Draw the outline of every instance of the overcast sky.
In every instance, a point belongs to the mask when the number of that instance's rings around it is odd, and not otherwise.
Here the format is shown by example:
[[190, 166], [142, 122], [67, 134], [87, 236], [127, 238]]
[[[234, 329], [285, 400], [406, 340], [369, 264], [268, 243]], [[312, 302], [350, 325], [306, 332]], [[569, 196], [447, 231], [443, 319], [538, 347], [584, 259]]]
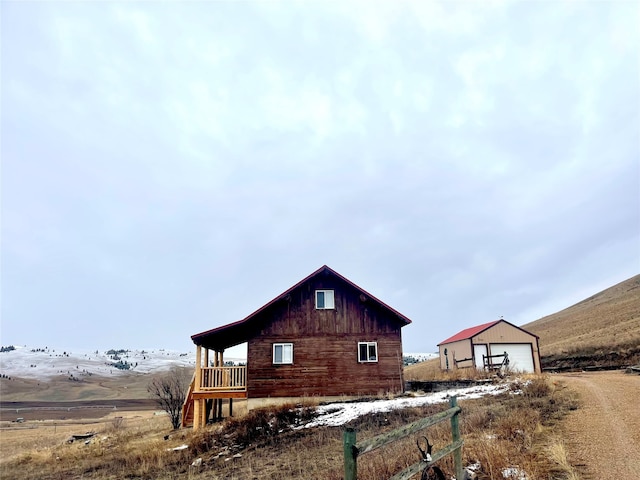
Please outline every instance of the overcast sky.
[[191, 334], [239, 320], [325, 264], [413, 320], [403, 331], [404, 352], [435, 351], [437, 343], [465, 328], [501, 317], [519, 326], [567, 307], [640, 271], [640, 8], [637, 2], [262, 2], [1, 2], [2, 253], [2, 344], [96, 349], [153, 347], [191, 351]]

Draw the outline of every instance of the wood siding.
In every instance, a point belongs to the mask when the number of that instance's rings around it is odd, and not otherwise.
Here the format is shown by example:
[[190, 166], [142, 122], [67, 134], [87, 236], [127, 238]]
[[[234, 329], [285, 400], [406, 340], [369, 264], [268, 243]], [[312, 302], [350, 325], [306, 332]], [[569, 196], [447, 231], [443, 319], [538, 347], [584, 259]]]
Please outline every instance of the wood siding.
[[[285, 298], [260, 314], [260, 333], [248, 342], [247, 378], [248, 377], [248, 398], [356, 395], [369, 395], [387, 391], [398, 392], [403, 391], [402, 363], [401, 324], [390, 312], [371, 302], [357, 290], [332, 276], [319, 276], [300, 286]], [[293, 343], [293, 365], [273, 365], [273, 343]], [[378, 362], [358, 363], [358, 342], [377, 342]], [[315, 309], [315, 292], [318, 288], [334, 290], [335, 309], [319, 310]]]

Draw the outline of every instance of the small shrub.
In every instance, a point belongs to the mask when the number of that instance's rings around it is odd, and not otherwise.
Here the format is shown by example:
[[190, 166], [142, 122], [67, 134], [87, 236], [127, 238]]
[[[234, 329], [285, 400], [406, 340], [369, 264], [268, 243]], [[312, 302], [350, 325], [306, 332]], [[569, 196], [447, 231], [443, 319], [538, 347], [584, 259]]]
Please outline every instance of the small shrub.
[[579, 480], [580, 477], [568, 460], [568, 453], [565, 444], [561, 439], [554, 438], [547, 447], [546, 450], [548, 457], [552, 462], [554, 466], [553, 470], [559, 473], [568, 480]]
[[117, 431], [121, 430], [124, 425], [124, 418], [121, 416], [117, 416], [112, 419], [110, 427], [112, 431]]
[[189, 387], [189, 379], [186, 370], [174, 367], [162, 377], [155, 378], [147, 385], [147, 390], [150, 395], [169, 416], [172, 425], [174, 429], [179, 429], [181, 422], [181, 412]]
[[535, 376], [523, 385], [522, 386], [522, 394], [527, 397], [534, 398], [544, 398], [550, 396], [553, 392], [553, 387], [549, 378], [542, 376]]
[[277, 444], [281, 438], [292, 432], [303, 436], [306, 432], [294, 430], [296, 426], [303, 424], [315, 417], [315, 408], [307, 406], [297, 406], [290, 403], [276, 407], [268, 407], [252, 410], [242, 417], [228, 419], [221, 428], [214, 431], [210, 430], [194, 438], [191, 443], [191, 450], [194, 455], [199, 455], [207, 452], [215, 447], [234, 446], [237, 450], [251, 446], [271, 446]]

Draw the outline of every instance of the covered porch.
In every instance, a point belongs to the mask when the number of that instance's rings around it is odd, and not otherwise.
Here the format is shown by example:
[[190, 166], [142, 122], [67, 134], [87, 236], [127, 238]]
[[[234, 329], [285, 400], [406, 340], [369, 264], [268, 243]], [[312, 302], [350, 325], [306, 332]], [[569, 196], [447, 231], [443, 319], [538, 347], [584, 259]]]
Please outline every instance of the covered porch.
[[233, 398], [247, 398], [246, 366], [224, 366], [223, 351], [213, 351], [213, 366], [209, 367], [210, 361], [210, 350], [197, 345], [196, 352], [196, 366], [182, 410], [182, 427], [191, 426], [197, 429], [205, 425], [212, 415], [214, 419], [222, 417], [222, 404], [224, 399], [229, 399], [229, 414], [232, 415], [233, 409]]
[[194, 430], [204, 427], [210, 419], [222, 419], [223, 400], [228, 400], [229, 410], [229, 415], [233, 416], [233, 399], [240, 399], [247, 398], [247, 366], [233, 366], [224, 364], [224, 349], [244, 343], [248, 340], [248, 330], [241, 321], [191, 336], [196, 346], [196, 363], [193, 377], [182, 409], [182, 427], [193, 426]]

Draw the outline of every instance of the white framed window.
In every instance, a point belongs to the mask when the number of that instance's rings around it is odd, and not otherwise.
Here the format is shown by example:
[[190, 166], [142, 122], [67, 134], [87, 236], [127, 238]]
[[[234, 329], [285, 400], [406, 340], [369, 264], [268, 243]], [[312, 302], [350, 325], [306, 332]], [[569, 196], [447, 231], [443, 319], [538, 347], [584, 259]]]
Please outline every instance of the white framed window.
[[315, 295], [315, 309], [335, 309], [334, 294], [334, 290], [316, 290]]
[[362, 363], [369, 362], [378, 362], [377, 342], [358, 342], [358, 362]]
[[293, 364], [293, 343], [273, 343], [273, 364]]

